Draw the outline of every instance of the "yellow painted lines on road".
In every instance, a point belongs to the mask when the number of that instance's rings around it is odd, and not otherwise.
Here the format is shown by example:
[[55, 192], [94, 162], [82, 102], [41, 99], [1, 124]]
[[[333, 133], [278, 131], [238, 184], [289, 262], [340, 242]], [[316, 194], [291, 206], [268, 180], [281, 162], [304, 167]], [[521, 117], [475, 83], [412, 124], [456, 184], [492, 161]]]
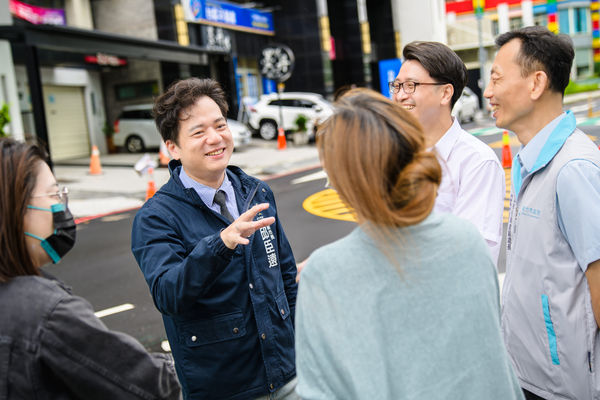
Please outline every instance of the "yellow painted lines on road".
[[[356, 219], [353, 213], [342, 201], [335, 190], [331, 189], [326, 189], [312, 195], [305, 199], [302, 205], [307, 212], [320, 217], [345, 221], [356, 222]], [[505, 192], [503, 216], [503, 222], [508, 223], [510, 201], [511, 179], [511, 170], [507, 168], [505, 170]]]
[[332, 189], [326, 189], [312, 195], [305, 199], [302, 205], [305, 210], [310, 213], [325, 218], [334, 219], [353, 222], [357, 222], [352, 210], [347, 207], [339, 197], [336, 191]]
[[511, 170], [510, 168], [506, 168], [504, 169], [505, 173], [505, 186], [506, 184], [505, 193], [504, 205], [503, 218], [503, 223], [508, 223], [509, 215], [510, 202], [511, 180]]
[[[520, 143], [515, 135], [509, 133], [509, 144], [511, 148], [520, 146]], [[497, 141], [488, 143], [488, 145], [492, 148], [502, 148], [503, 144], [501, 139]]]

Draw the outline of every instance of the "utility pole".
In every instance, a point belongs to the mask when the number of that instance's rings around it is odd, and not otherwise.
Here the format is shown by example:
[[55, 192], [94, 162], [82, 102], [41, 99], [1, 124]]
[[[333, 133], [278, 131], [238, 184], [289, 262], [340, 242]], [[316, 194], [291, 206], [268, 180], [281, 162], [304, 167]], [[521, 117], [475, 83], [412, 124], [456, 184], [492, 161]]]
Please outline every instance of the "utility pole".
[[484, 47], [483, 40], [482, 21], [484, 12], [485, 4], [485, 0], [473, 0], [473, 7], [476, 15], [478, 27], [478, 34], [479, 48], [478, 52], [480, 67], [480, 78], [478, 84], [481, 90], [482, 96], [482, 105], [483, 103], [483, 93], [486, 87], [485, 72], [485, 65], [487, 58], [486, 51]]

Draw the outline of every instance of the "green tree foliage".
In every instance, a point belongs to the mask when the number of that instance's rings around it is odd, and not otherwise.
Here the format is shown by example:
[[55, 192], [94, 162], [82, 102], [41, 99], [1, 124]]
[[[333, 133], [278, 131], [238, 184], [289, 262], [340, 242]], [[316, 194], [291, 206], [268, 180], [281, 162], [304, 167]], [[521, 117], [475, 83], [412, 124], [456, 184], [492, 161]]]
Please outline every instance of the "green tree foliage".
[[10, 121], [9, 107], [8, 104], [4, 103], [0, 109], [0, 137], [4, 137], [8, 136], [8, 134], [5, 130], [6, 127]]

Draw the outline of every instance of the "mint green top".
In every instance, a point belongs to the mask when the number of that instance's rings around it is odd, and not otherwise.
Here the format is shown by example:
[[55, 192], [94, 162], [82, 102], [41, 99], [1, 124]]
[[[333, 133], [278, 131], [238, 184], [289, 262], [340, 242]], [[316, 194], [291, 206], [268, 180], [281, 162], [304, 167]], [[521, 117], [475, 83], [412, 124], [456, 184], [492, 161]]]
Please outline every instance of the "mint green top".
[[[483, 239], [472, 224], [449, 214], [433, 214], [420, 224], [396, 230], [396, 244], [388, 255], [375, 246], [372, 238], [359, 227], [347, 236], [314, 252], [301, 275], [296, 311], [296, 358], [298, 380], [297, 393], [304, 399], [462, 399], [523, 399], [522, 394], [503, 344], [500, 329], [500, 308], [496, 270]], [[390, 254], [398, 265], [390, 263]]]

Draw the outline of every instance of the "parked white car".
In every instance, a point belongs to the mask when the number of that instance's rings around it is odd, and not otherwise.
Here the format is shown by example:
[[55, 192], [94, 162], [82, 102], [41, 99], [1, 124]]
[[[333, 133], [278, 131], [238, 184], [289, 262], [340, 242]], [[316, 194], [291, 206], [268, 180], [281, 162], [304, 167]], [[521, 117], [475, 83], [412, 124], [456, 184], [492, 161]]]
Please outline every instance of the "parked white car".
[[[116, 146], [125, 147], [128, 152], [133, 153], [142, 152], [152, 148], [159, 148], [162, 139], [157, 129], [152, 116], [152, 105], [148, 104], [124, 107], [120, 115], [114, 124], [114, 130], [113, 141]], [[239, 150], [243, 148], [250, 142], [251, 134], [250, 130], [243, 124], [235, 120], [227, 119], [227, 123], [232, 134], [234, 143], [234, 148]]]
[[271, 140], [277, 137], [278, 131], [280, 124], [280, 104], [283, 117], [283, 127], [285, 131], [293, 131], [297, 129], [296, 120], [300, 114], [308, 118], [307, 129], [310, 138], [314, 135], [314, 128], [315, 124], [321, 123], [333, 113], [333, 106], [319, 94], [303, 92], [284, 92], [279, 95], [275, 93], [261, 96], [258, 102], [247, 108], [249, 115], [248, 124], [253, 130], [257, 131], [262, 138], [266, 140]]
[[474, 120], [476, 113], [479, 109], [479, 102], [477, 97], [469, 87], [465, 87], [461, 96], [457, 101], [454, 106], [451, 114], [458, 118], [461, 123]]

